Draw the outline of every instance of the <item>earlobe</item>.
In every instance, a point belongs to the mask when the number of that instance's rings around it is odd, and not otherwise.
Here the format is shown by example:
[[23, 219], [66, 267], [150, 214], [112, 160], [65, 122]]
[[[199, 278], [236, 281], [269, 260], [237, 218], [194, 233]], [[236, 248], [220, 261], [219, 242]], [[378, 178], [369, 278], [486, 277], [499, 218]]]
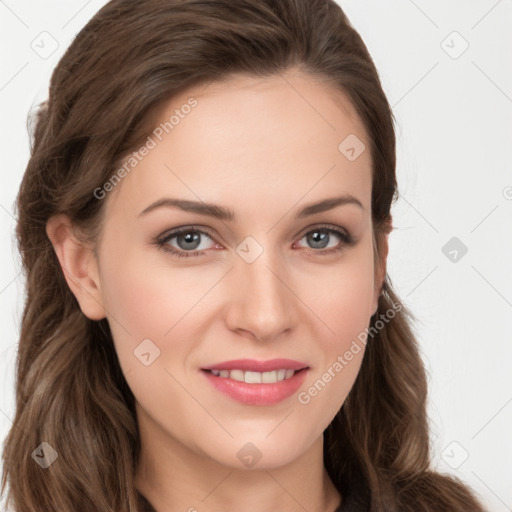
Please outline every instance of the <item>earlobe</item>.
[[93, 320], [100, 320], [105, 318], [105, 314], [99, 280], [97, 262], [92, 249], [76, 237], [71, 223], [67, 215], [59, 214], [49, 219], [46, 225], [46, 233], [53, 246], [64, 276], [70, 289], [76, 298], [84, 315]]

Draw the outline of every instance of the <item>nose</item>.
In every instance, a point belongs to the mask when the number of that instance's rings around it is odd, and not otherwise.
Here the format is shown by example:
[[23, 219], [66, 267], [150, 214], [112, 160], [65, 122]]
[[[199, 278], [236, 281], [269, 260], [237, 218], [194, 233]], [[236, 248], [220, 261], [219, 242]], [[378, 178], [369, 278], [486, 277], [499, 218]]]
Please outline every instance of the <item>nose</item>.
[[289, 273], [285, 271], [285, 266], [278, 263], [277, 258], [272, 257], [269, 251], [265, 250], [255, 261], [249, 263], [240, 258], [236, 260], [235, 267], [229, 276], [229, 286], [228, 311], [226, 317], [227, 326], [234, 331], [264, 341], [275, 339], [284, 333], [293, 329], [298, 317], [298, 298], [294, 295], [290, 280]]

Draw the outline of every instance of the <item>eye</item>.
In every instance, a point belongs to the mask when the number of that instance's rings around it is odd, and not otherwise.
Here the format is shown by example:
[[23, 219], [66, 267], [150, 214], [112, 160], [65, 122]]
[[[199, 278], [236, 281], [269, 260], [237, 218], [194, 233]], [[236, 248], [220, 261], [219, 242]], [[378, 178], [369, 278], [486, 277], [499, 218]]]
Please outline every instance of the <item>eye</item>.
[[[201, 256], [205, 254], [204, 250], [209, 249], [207, 239], [214, 241], [213, 237], [206, 231], [193, 226], [183, 226], [172, 231], [154, 240], [154, 243], [163, 250], [170, 253], [174, 256], [181, 257]], [[355, 242], [350, 234], [338, 227], [325, 225], [318, 226], [304, 234], [299, 241], [304, 240], [310, 245], [309, 249], [316, 254], [327, 255], [341, 251], [347, 246], [354, 245]], [[333, 236], [341, 240], [333, 245], [331, 243]]]
[[[310, 249], [321, 249], [313, 251], [313, 252], [324, 255], [326, 255], [341, 251], [347, 246], [354, 245], [354, 241], [350, 234], [337, 227], [331, 226], [317, 226], [316, 228], [305, 233], [301, 240], [306, 240], [306, 243], [310, 244]], [[335, 239], [337, 238], [341, 240], [340, 242], [329, 245], [333, 238], [333, 234]], [[326, 248], [329, 250], [320, 250]]]
[[[207, 249], [202, 242], [206, 238], [213, 240], [211, 236], [204, 230], [198, 229], [193, 226], [185, 226], [174, 230], [163, 237], [156, 240], [155, 243], [165, 251], [179, 257], [199, 256], [205, 254], [201, 250]], [[177, 247], [169, 243], [175, 239], [176, 241]]]

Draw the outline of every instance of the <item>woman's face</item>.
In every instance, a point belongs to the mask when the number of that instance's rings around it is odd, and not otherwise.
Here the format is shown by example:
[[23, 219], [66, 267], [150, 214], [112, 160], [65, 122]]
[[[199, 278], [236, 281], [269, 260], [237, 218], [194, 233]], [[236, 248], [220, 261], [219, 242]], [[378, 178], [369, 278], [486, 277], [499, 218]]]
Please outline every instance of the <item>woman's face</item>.
[[[291, 72], [270, 78], [239, 78], [190, 89], [176, 97], [160, 112], [145, 150], [137, 150], [141, 159], [102, 200], [107, 201], [105, 222], [98, 248], [98, 286], [124, 375], [136, 398], [139, 423], [147, 438], [160, 439], [162, 447], [176, 445], [230, 467], [250, 467], [258, 458], [257, 467], [273, 468], [293, 461], [317, 442], [343, 403], [356, 378], [365, 349], [361, 337], [375, 309], [381, 281], [374, 267], [371, 213], [371, 163], [368, 136], [347, 98], [306, 76]], [[151, 207], [155, 202], [169, 199], [190, 202], [182, 206]], [[311, 206], [339, 197], [351, 198], [348, 202], [332, 203], [329, 208]], [[289, 380], [273, 382], [284, 375], [296, 362], [297, 373]], [[289, 359], [264, 367], [256, 363], [277, 359]], [[187, 232], [173, 236], [173, 230], [185, 227]], [[204, 369], [219, 365], [217, 375]], [[232, 360], [250, 360], [247, 366]], [[233, 218], [218, 214], [227, 210]]]

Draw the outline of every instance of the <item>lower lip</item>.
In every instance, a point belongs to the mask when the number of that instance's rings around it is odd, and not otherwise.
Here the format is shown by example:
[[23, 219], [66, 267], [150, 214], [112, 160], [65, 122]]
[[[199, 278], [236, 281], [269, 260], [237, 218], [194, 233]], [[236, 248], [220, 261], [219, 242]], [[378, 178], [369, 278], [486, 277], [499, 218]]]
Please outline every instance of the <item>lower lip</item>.
[[274, 383], [256, 384], [250, 384], [237, 381], [232, 379], [215, 376], [209, 371], [201, 370], [208, 380], [215, 388], [242, 403], [249, 405], [270, 405], [278, 403], [286, 399], [295, 393], [303, 383], [308, 369], [303, 369], [290, 378], [285, 380]]

